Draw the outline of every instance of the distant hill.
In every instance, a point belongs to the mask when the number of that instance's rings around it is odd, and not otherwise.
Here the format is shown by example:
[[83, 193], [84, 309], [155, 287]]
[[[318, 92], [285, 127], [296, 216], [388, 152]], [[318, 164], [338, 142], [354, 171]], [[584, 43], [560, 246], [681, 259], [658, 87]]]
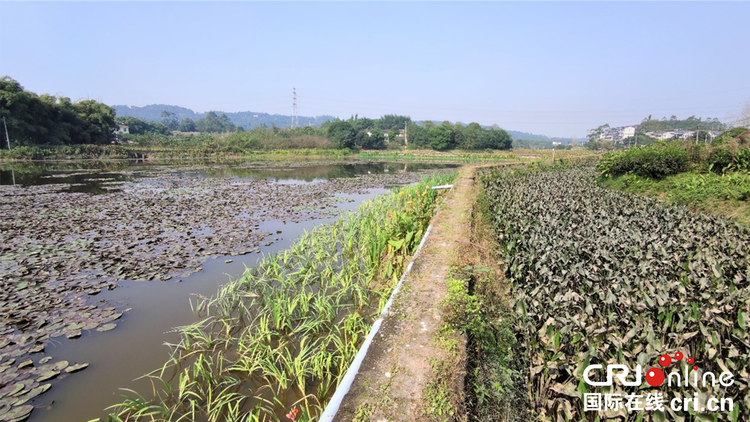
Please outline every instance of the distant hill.
[[[161, 112], [167, 111], [175, 114], [179, 120], [189, 118], [195, 121], [204, 117], [206, 113], [197, 113], [190, 109], [178, 106], [161, 104], [154, 104], [141, 107], [121, 105], [113, 105], [117, 116], [130, 116], [152, 122], [162, 122]], [[224, 112], [233, 124], [248, 129], [264, 125], [268, 127], [275, 125], [281, 128], [291, 126], [292, 116], [245, 111], [246, 112]], [[564, 144], [572, 144], [572, 138], [559, 138], [505, 129], [514, 140], [536, 141], [532, 143], [541, 147], [552, 147], [552, 141]], [[328, 121], [334, 120], [336, 116], [325, 115], [312, 117], [299, 116], [299, 126], [319, 126]], [[215, 111], [220, 114], [220, 111]]]
[[[511, 136], [515, 140], [543, 141], [547, 141], [551, 144], [553, 142], [559, 142], [562, 144], [571, 144], [574, 138], [556, 137], [549, 137], [544, 135], [540, 135], [524, 132], [510, 130], [506, 130]], [[583, 137], [577, 139], [579, 143]]]
[[[204, 117], [206, 113], [197, 113], [190, 109], [172, 105], [155, 104], [142, 107], [133, 106], [117, 105], [113, 106], [117, 116], [130, 116], [144, 120], [154, 122], [159, 122], [162, 120], [161, 113], [167, 111], [175, 114], [179, 120], [189, 118], [195, 121]], [[247, 112], [224, 112], [233, 124], [248, 129], [259, 126], [265, 125], [268, 127], [275, 125], [278, 127], [291, 127], [292, 116], [245, 111]], [[336, 118], [333, 116], [326, 115], [313, 117], [299, 116], [299, 126], [319, 126], [325, 122]], [[219, 114], [223, 112], [215, 111]]]

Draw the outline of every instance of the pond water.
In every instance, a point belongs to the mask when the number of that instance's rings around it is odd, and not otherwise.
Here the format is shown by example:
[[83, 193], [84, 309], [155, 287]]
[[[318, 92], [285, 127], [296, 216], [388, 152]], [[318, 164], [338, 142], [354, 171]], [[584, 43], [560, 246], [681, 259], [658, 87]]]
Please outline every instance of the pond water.
[[[163, 343], [179, 341], [171, 329], [197, 320], [189, 304], [197, 295], [212, 296], [222, 284], [238, 277], [264, 255], [288, 248], [304, 231], [335, 220], [342, 211], [355, 209], [361, 202], [387, 192], [390, 186], [414, 182], [428, 173], [450, 171], [455, 165], [402, 163], [276, 163], [194, 164], [178, 166], [120, 163], [108, 167], [97, 164], [48, 164], [20, 167], [0, 166], [0, 210], [7, 219], [0, 224], [0, 251], [7, 256], [0, 260], [0, 276], [8, 276], [3, 289], [13, 289], [17, 284], [27, 282], [37, 290], [23, 290], [18, 294], [0, 298], [9, 304], [43, 292], [54, 297], [61, 290], [60, 308], [69, 313], [57, 317], [70, 322], [72, 314], [91, 313], [93, 322], [69, 340], [65, 331], [34, 332], [30, 327], [55, 325], [54, 310], [41, 305], [21, 313], [25, 320], [42, 319], [41, 324], [18, 325], [18, 313], [0, 314], [0, 322], [7, 325], [0, 333], [12, 342], [0, 356], [0, 368], [11, 359], [22, 360], [30, 356], [37, 367], [41, 358], [51, 358], [51, 362], [88, 363], [86, 370], [53, 378], [50, 390], [27, 403], [34, 406], [29, 421], [84, 421], [106, 416], [105, 408], [120, 401], [121, 387], [149, 393], [150, 382], [135, 379], [162, 366], [169, 356], [169, 348]], [[36, 230], [43, 235], [64, 230], [68, 241], [82, 242], [75, 253], [83, 263], [66, 268], [54, 249], [39, 246], [50, 239], [34, 239]], [[112, 330], [101, 332], [89, 328], [97, 325], [97, 311], [104, 309], [104, 321], [112, 308], [123, 315]], [[45, 346], [42, 353], [29, 354], [17, 339], [27, 331]], [[2, 378], [0, 393], [13, 382], [33, 378], [34, 374]], [[47, 271], [46, 259], [56, 262], [55, 271]], [[105, 214], [105, 219], [90, 221], [92, 215]], [[48, 289], [54, 283], [73, 287]], [[155, 239], [153, 248], [143, 245]], [[136, 227], [137, 237], [128, 238]], [[44, 228], [45, 222], [51, 219], [51, 227]], [[31, 222], [18, 222], [25, 216]], [[60, 220], [69, 224], [61, 229]]]

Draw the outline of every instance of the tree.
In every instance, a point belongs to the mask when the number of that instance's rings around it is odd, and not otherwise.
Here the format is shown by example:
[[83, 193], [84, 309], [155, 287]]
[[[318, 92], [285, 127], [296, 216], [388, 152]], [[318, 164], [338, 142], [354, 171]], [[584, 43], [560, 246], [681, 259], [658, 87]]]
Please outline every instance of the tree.
[[413, 149], [425, 148], [429, 147], [429, 141], [428, 130], [422, 126], [412, 122], [408, 126], [407, 132], [408, 142], [408, 148]]
[[165, 126], [172, 130], [176, 130], [179, 124], [178, 119], [175, 113], [165, 110], [161, 111], [161, 123]]
[[430, 146], [432, 149], [440, 151], [450, 149], [454, 147], [454, 136], [452, 128], [449, 124], [443, 124], [435, 126], [428, 129], [428, 134]]
[[83, 144], [102, 144], [109, 143], [112, 139], [115, 126], [115, 112], [113, 108], [93, 100], [83, 100], [73, 104], [83, 124], [76, 140]]
[[363, 129], [358, 132], [355, 138], [355, 144], [360, 147], [364, 149], [386, 149], [385, 141], [385, 137], [382, 131], [374, 128], [369, 129]]
[[461, 147], [468, 150], [481, 149], [481, 140], [484, 131], [482, 127], [476, 122], [472, 122], [464, 129], [463, 134], [463, 143]]
[[186, 118], [181, 121], [180, 122], [177, 128], [178, 131], [183, 132], [194, 132], [196, 131], [196, 127], [195, 123], [192, 119], [188, 118]]
[[6, 118], [10, 138], [15, 142], [22, 145], [52, 145], [94, 143], [106, 143], [111, 140], [114, 129], [114, 110], [110, 107], [92, 100], [85, 100], [74, 103], [68, 98], [45, 95], [39, 96], [33, 92], [27, 91], [15, 80], [7, 76], [0, 78], [0, 115]]
[[329, 123], [327, 129], [328, 133], [327, 134], [328, 138], [337, 149], [352, 148], [355, 146], [355, 133], [353, 127], [348, 121], [336, 120]]
[[140, 135], [151, 133], [155, 134], [170, 135], [172, 131], [168, 127], [160, 123], [156, 123], [150, 122], [130, 116], [123, 116], [119, 117], [116, 117], [116, 123], [127, 125], [129, 134]]
[[512, 146], [512, 139], [506, 131], [495, 126], [489, 130], [487, 130], [482, 134], [480, 149], [488, 149], [509, 150]]
[[464, 148], [463, 146], [465, 143], [465, 137], [464, 132], [465, 128], [461, 123], [457, 123], [452, 127], [454, 136], [454, 144], [459, 148]]
[[198, 132], [207, 133], [222, 133], [235, 131], [236, 127], [231, 122], [226, 114], [222, 113], [219, 117], [215, 111], [209, 111], [204, 118], [198, 120], [195, 124], [195, 126]]
[[352, 126], [353, 130], [357, 133], [365, 129], [369, 129], [375, 127], [375, 120], [367, 118], [360, 118], [356, 115], [351, 119], [349, 121]]
[[404, 129], [407, 125], [411, 123], [411, 118], [408, 116], [397, 115], [393, 115], [387, 114], [378, 119], [378, 125], [381, 129], [386, 130], [393, 130]]

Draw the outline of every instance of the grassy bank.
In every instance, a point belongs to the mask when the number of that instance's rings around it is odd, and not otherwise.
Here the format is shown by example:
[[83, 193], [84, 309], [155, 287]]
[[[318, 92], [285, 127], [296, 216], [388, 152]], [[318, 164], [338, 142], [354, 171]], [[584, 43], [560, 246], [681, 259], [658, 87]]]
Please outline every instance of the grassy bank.
[[113, 409], [110, 420], [210, 420], [282, 420], [288, 413], [296, 421], [312, 420], [321, 411], [353, 358], [418, 243], [443, 194], [428, 187], [451, 182], [453, 175], [432, 178], [363, 204], [356, 212], [330, 225], [320, 227], [306, 234], [287, 251], [266, 257], [258, 266], [247, 271], [242, 278], [223, 287], [214, 298], [196, 303], [196, 309], [205, 317], [197, 323], [179, 329], [183, 341], [173, 346], [172, 358], [163, 368], [149, 375], [154, 385], [154, 393], [147, 398], [131, 391], [124, 401]]
[[487, 152], [483, 151], [479, 152], [471, 151], [450, 151], [442, 152], [431, 150], [388, 150], [386, 151], [363, 151], [358, 153], [357, 157], [361, 159], [377, 160], [420, 161], [430, 162], [433, 161], [461, 161], [465, 162], [496, 161], [517, 161], [521, 160], [511, 151], [491, 151]]
[[592, 155], [589, 151], [581, 150], [495, 150], [473, 151], [452, 150], [443, 152], [431, 150], [407, 149], [370, 150], [334, 149], [330, 145], [317, 143], [293, 145], [288, 142], [259, 147], [252, 144], [244, 144], [233, 141], [229, 135], [212, 137], [198, 136], [194, 139], [181, 142], [138, 142], [130, 144], [114, 145], [35, 146], [19, 146], [9, 151], [0, 148], [0, 162], [60, 160], [70, 161], [81, 160], [104, 160], [127, 159], [160, 160], [241, 160], [246, 159], [261, 160], [335, 158], [355, 158], [363, 160], [391, 161], [458, 162], [507, 162], [543, 161], [576, 159]]
[[535, 161], [574, 160], [590, 157], [598, 157], [598, 155], [582, 149], [557, 151], [551, 150], [516, 149], [512, 150], [463, 151], [457, 150], [442, 152], [430, 150], [405, 149], [407, 150], [369, 151], [362, 151], [357, 154], [357, 158], [376, 160], [423, 161], [431, 161], [478, 162], [488, 162], [515, 163]]
[[701, 174], [694, 172], [685, 172], [659, 179], [653, 179], [632, 174], [600, 179], [606, 186], [632, 193], [644, 194], [661, 198], [671, 203], [687, 206], [694, 210], [732, 218], [745, 225], [750, 225], [750, 174], [743, 172], [732, 172], [720, 175], [712, 172]]
[[104, 160], [132, 158], [130, 152], [124, 146], [116, 145], [74, 145], [70, 146], [41, 147], [37, 146], [22, 146], [16, 147], [10, 150], [4, 149], [0, 149], [0, 161], [23, 161], [46, 160], [70, 160], [93, 159]]
[[503, 256], [498, 251], [493, 231], [489, 200], [481, 184], [476, 189], [471, 215], [471, 226], [469, 241], [460, 246], [450, 274], [447, 279], [448, 293], [440, 305], [445, 317], [442, 338], [450, 339], [459, 332], [466, 341], [465, 354], [461, 360], [465, 366], [463, 415], [457, 415], [456, 420], [483, 421], [529, 421], [525, 399], [522, 355], [518, 350], [518, 342], [512, 329], [519, 321], [512, 305], [512, 287], [505, 278], [502, 263]]

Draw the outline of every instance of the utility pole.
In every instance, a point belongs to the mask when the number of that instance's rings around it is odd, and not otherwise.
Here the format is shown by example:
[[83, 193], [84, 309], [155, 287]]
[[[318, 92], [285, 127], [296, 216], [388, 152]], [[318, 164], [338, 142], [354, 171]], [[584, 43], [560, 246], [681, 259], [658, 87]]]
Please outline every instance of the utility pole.
[[7, 126], [5, 118], [5, 116], [3, 116], [3, 121], [5, 132], [8, 149], [9, 151], [11, 150], [9, 137], [8, 134]]
[[636, 129], [635, 136], [635, 147], [637, 147], [638, 146], [637, 141], [637, 131]]
[[699, 139], [698, 141], [699, 130], [700, 126], [697, 126], [696, 131], [696, 144], [698, 144]]

